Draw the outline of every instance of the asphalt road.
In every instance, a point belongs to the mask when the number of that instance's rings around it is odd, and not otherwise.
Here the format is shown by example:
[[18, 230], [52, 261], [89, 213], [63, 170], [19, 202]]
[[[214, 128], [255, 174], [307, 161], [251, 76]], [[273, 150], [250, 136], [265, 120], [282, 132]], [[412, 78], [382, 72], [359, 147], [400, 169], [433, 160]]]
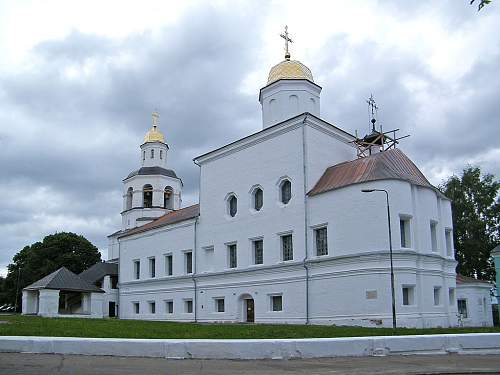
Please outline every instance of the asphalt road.
[[415, 356], [368, 357], [300, 360], [260, 360], [246, 361], [224, 360], [171, 360], [156, 358], [139, 358], [67, 355], [37, 354], [0, 353], [0, 374], [34, 374], [38, 375], [51, 374], [91, 375], [100, 374], [110, 375], [149, 374], [163, 374], [167, 375], [190, 374], [224, 375], [229, 374], [289, 375], [298, 374], [316, 375], [323, 374], [347, 374], [351, 375], [366, 374], [500, 374], [500, 355], [476, 356], [478, 355]]

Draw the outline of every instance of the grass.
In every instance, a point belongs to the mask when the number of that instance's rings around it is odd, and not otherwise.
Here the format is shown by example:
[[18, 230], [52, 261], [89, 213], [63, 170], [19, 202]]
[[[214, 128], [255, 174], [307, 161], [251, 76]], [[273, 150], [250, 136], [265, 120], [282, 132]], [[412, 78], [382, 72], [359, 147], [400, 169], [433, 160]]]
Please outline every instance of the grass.
[[175, 339], [250, 339], [265, 338], [269, 339], [284, 338], [320, 338], [390, 335], [430, 334], [488, 332], [500, 333], [500, 327], [490, 328], [444, 328], [422, 329], [407, 329], [401, 328], [394, 331], [388, 328], [373, 328], [306, 325], [293, 325], [204, 324], [129, 320], [103, 319], [49, 318], [15, 315], [0, 315], [0, 336], [39, 336], [74, 337], [129, 338], [164, 339], [168, 338]]

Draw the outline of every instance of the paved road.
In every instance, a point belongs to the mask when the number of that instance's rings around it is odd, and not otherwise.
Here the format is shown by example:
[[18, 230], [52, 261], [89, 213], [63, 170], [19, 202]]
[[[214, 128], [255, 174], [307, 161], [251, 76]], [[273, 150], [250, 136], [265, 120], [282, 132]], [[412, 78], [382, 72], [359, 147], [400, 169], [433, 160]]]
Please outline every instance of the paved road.
[[250, 374], [269, 375], [284, 375], [305, 374], [309, 375], [330, 374], [346, 374], [350, 375], [369, 374], [500, 374], [500, 355], [478, 356], [469, 355], [427, 356], [403, 356], [381, 357], [346, 358], [303, 360], [263, 360], [245, 361], [223, 360], [171, 360], [155, 358], [139, 358], [38, 354], [0, 353], [0, 374], [31, 374], [42, 375], [46, 374], [97, 375], [161, 374], [170, 375], [184, 374], [225, 375], [246, 375]]

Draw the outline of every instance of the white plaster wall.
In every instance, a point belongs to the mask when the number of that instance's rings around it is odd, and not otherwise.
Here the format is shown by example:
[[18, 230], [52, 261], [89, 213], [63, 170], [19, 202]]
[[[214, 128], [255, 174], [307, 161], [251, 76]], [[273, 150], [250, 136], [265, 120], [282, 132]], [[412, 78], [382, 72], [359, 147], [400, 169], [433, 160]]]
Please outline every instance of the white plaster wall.
[[[144, 143], [140, 146], [141, 151], [140, 152], [140, 160], [141, 166], [148, 167], [154, 166], [158, 166], [166, 168], [167, 162], [167, 157], [168, 147], [166, 144], [159, 142], [150, 142]], [[154, 156], [155, 157], [151, 158], [151, 150], [154, 150]], [[160, 160], [160, 150], [164, 151], [162, 157]], [[145, 157], [143, 157], [143, 152], [145, 152]]]
[[91, 317], [96, 318], [103, 318], [103, 306], [104, 294], [102, 293], [89, 293], [90, 298], [89, 299], [90, 309], [90, 313]]
[[[262, 237], [264, 242], [264, 265], [281, 264], [280, 239], [279, 234], [292, 231], [294, 251], [294, 261], [301, 261], [304, 257], [304, 199], [302, 157], [302, 131], [300, 127], [289, 128], [278, 137], [267, 139], [232, 154], [201, 164], [199, 243], [200, 248], [214, 246], [213, 264], [198, 264], [198, 272], [205, 272], [209, 270], [222, 271], [228, 269], [227, 243], [236, 243], [238, 254], [238, 269], [245, 269], [251, 265], [251, 238]], [[279, 201], [279, 183], [283, 177], [290, 178], [292, 185], [292, 198], [286, 206]], [[256, 184], [262, 187], [264, 195], [264, 203], [261, 211], [255, 212], [252, 207], [251, 190]], [[227, 213], [227, 204], [226, 197], [231, 193], [238, 197], [238, 214], [232, 219]]]
[[305, 112], [309, 112], [318, 117], [320, 116], [320, 96], [321, 88], [306, 80], [281, 80], [263, 88], [259, 99], [262, 107], [263, 129]]
[[59, 301], [59, 290], [43, 289], [39, 289], [39, 306], [38, 315], [46, 317], [54, 317], [58, 315]]
[[36, 290], [23, 290], [22, 293], [22, 314], [37, 314], [38, 312], [38, 291]]
[[464, 326], [470, 327], [493, 326], [493, 317], [492, 313], [490, 292], [491, 286], [479, 284], [457, 284], [456, 295], [457, 299], [465, 299], [467, 302], [468, 317], [462, 320]]

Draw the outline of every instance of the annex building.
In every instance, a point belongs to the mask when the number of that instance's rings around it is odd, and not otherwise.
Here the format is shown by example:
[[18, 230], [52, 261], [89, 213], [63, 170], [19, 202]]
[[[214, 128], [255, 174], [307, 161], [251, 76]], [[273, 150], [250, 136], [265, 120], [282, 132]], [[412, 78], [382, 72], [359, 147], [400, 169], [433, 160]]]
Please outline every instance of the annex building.
[[[140, 166], [123, 180], [122, 228], [109, 236], [108, 264], [116, 265], [117, 271], [101, 272], [98, 282], [106, 287], [102, 296], [87, 285], [81, 291], [101, 301], [100, 316], [117, 316], [121, 319], [136, 319], [211, 322], [299, 323], [374, 326], [392, 326], [390, 259], [385, 189], [389, 199], [392, 236], [395, 303], [398, 326], [415, 327], [457, 326], [459, 313], [476, 306], [476, 293], [468, 302], [467, 291], [461, 293], [463, 302], [457, 302], [458, 288], [465, 285], [484, 294], [488, 287], [462, 279], [457, 285], [450, 200], [437, 190], [397, 145], [397, 139], [376, 129], [374, 119], [372, 132], [361, 139], [323, 119], [320, 110], [322, 88], [314, 81], [312, 71], [299, 61], [292, 60], [287, 48], [285, 60], [272, 67], [259, 95], [262, 111], [262, 130], [194, 158], [200, 171], [199, 204], [182, 207], [182, 180], [168, 163], [169, 148], [159, 127], [158, 114], [154, 112], [152, 125], [140, 147]], [[468, 325], [491, 325], [485, 313]], [[32, 300], [36, 299], [35, 287], [28, 288], [22, 293]], [[91, 306], [91, 297], [86, 297], [84, 306]], [[115, 272], [118, 276], [117, 282], [111, 282]]]

